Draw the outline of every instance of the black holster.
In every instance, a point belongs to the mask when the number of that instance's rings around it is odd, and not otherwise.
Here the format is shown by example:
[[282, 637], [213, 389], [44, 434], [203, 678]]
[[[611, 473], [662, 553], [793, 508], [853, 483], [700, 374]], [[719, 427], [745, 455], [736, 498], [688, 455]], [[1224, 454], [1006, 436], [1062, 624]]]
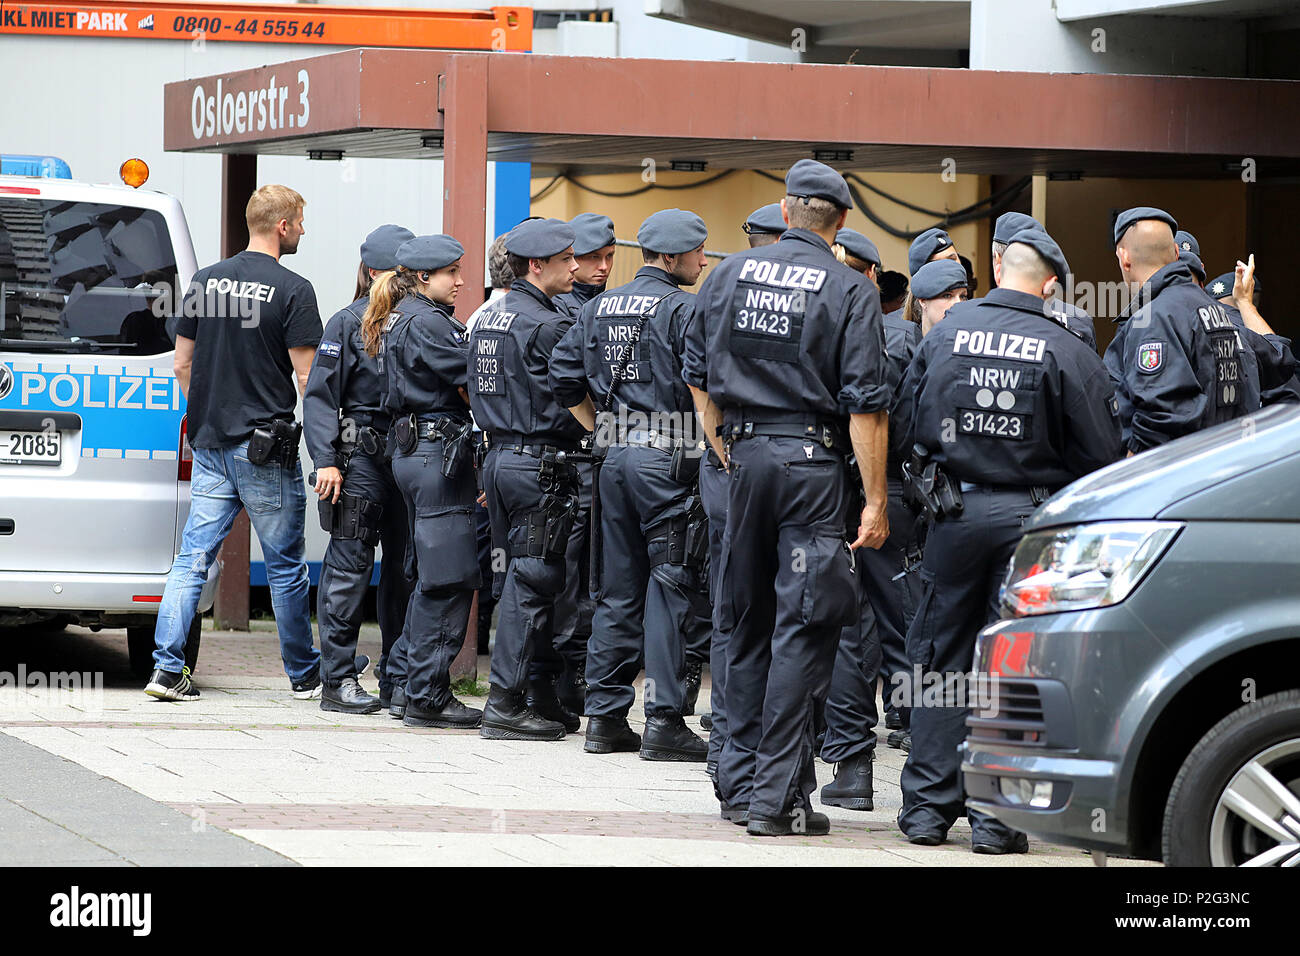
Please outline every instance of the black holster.
[[647, 538], [652, 543], [666, 543], [666, 548], [652, 559], [651, 566], [666, 564], [694, 568], [703, 568], [708, 556], [708, 534], [707, 515], [697, 494], [687, 499], [685, 512], [659, 522], [647, 530]]
[[467, 422], [458, 427], [452, 425], [443, 429], [443, 458], [442, 473], [445, 478], [456, 478], [471, 461], [473, 456], [472, 437], [472, 424]]
[[291, 468], [298, 458], [298, 448], [303, 426], [295, 421], [274, 420], [266, 425], [257, 425], [248, 443], [248, 459], [250, 463], [260, 466], [274, 463], [285, 469]]
[[511, 557], [538, 557], [547, 560], [563, 559], [566, 555], [569, 537], [579, 508], [577, 496], [557, 495], [548, 493], [543, 495], [539, 508], [524, 515], [519, 526], [525, 529], [524, 535], [511, 550]]
[[911, 459], [902, 466], [904, 485], [904, 501], [910, 509], [932, 521], [940, 520], [945, 517], [956, 517], [962, 513], [964, 505], [959, 485], [940, 469], [937, 463], [931, 460], [929, 450], [917, 443], [913, 449]]

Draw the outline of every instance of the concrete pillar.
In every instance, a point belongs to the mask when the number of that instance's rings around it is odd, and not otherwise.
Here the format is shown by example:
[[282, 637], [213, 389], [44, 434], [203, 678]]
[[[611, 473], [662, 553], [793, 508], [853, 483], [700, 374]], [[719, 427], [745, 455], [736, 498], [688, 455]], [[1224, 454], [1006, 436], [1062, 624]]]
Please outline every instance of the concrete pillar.
[[[249, 630], [249, 592], [250, 528], [247, 514], [240, 510], [219, 553], [222, 569], [214, 605], [214, 624], [218, 630]], [[246, 248], [249, 240], [245, 215], [245, 208], [250, 196], [257, 189], [256, 154], [238, 155], [222, 154], [221, 255], [223, 259], [234, 255]]]
[[439, 108], [443, 115], [444, 144], [443, 213], [443, 231], [458, 239], [466, 249], [461, 271], [467, 280], [456, 299], [456, 314], [464, 321], [484, 300], [484, 290], [477, 277], [484, 275], [487, 219], [487, 143], [488, 59], [492, 54], [453, 55], [448, 71], [439, 77]]

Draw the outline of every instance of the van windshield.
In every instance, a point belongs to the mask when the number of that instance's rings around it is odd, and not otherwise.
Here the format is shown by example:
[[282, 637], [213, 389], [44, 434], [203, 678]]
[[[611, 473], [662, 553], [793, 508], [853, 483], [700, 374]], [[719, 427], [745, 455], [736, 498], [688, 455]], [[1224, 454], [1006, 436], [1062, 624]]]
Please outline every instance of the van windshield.
[[0, 351], [156, 355], [174, 348], [166, 326], [165, 298], [177, 283], [177, 268], [171, 239], [163, 215], [153, 210], [109, 204], [0, 197]]

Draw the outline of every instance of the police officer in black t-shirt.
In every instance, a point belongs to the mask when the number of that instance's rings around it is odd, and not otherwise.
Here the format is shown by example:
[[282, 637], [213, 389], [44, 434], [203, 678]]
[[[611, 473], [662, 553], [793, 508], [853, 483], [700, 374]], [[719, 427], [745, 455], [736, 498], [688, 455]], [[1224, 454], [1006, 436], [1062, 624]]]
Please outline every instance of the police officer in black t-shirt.
[[[706, 519], [698, 497], [698, 442], [693, 403], [681, 376], [681, 354], [694, 296], [680, 287], [694, 284], [706, 263], [702, 248], [708, 231], [699, 216], [677, 208], [656, 212], [642, 223], [637, 236], [645, 263], [630, 283], [600, 294], [586, 304], [551, 356], [550, 381], [555, 398], [571, 411], [607, 453], [600, 470], [600, 546], [597, 550], [599, 589], [586, 671], [588, 680], [586, 750], [595, 754], [639, 750], [643, 759], [705, 761], [707, 745], [683, 723], [685, 650], [688, 635], [707, 640], [710, 609], [703, 577], [707, 544]], [[646, 730], [644, 739], [631, 730], [626, 717], [635, 697], [633, 684], [644, 655]]]
[[579, 477], [569, 456], [577, 453], [585, 430], [553, 395], [548, 379], [549, 357], [573, 321], [554, 304], [553, 296], [570, 290], [577, 266], [572, 251], [574, 232], [568, 224], [554, 219], [524, 221], [507, 235], [506, 249], [515, 279], [510, 291], [476, 319], [470, 341], [468, 377], [471, 406], [489, 444], [481, 475], [492, 528], [494, 562], [504, 558], [505, 571], [494, 574], [494, 591], [499, 594], [499, 620], [491, 665], [489, 697], [480, 734], [488, 739], [555, 740], [580, 728], [580, 717], [562, 707], [555, 694], [554, 681], [561, 667], [553, 645], [554, 609], [566, 579], [565, 553], [578, 507]]
[[[323, 668], [321, 710], [349, 713], [371, 713], [388, 704], [392, 687], [386, 669], [403, 624], [412, 586], [404, 571], [409, 529], [404, 502], [393, 478], [386, 440], [391, 419], [383, 406], [387, 388], [382, 352], [382, 334], [388, 311], [387, 305], [365, 322], [371, 298], [367, 293], [334, 315], [327, 324], [313, 364], [304, 399], [304, 436], [316, 469], [316, 487], [330, 538], [322, 564], [317, 613]], [[355, 679], [354, 663], [364, 601], [372, 575], [375, 541], [382, 543], [384, 555], [377, 592], [377, 613], [382, 639], [382, 654], [379, 665], [380, 698], [367, 694]], [[361, 247], [361, 260], [372, 282], [395, 269], [397, 249], [415, 234], [397, 225], [383, 225], [371, 232]]]
[[850, 519], [849, 475], [844, 462], [853, 442], [868, 504], [857, 521], [856, 546], [879, 547], [888, 536], [885, 472], [888, 390], [878, 293], [873, 284], [839, 264], [829, 249], [853, 202], [842, 176], [823, 164], [802, 159], [788, 172], [783, 210], [790, 228], [776, 243], [724, 259], [702, 285], [687, 340], [683, 376], [690, 387], [707, 436], [731, 472], [717, 614], [731, 628], [727, 657], [726, 715], [729, 735], [717, 766], [720, 796], [735, 821], [746, 820], [751, 835], [822, 834], [829, 832], [828, 817], [812, 812], [814, 703], [826, 694], [840, 630], [858, 614], [852, 555], [845, 535]]
[[[578, 513], [574, 521], [566, 555], [566, 580], [555, 611], [555, 647], [564, 668], [556, 686], [557, 696], [567, 709], [576, 713], [583, 713], [586, 689], [585, 667], [595, 605], [589, 591], [590, 515], [592, 495], [592, 468], [589, 462], [578, 463], [581, 484]], [[574, 253], [578, 266], [571, 291], [554, 296], [555, 305], [576, 320], [583, 305], [604, 290], [612, 267], [616, 248], [614, 225], [609, 217], [593, 213], [581, 213], [568, 222], [575, 234]]]
[[400, 702], [395, 687], [393, 708], [400, 708], [406, 727], [478, 727], [483, 712], [466, 706], [451, 694], [449, 668], [464, 643], [473, 593], [481, 584], [474, 515], [477, 486], [473, 463], [472, 430], [466, 396], [466, 330], [451, 311], [463, 278], [461, 272], [462, 244], [448, 235], [414, 237], [401, 245], [395, 256], [400, 272], [390, 280], [406, 293], [389, 310], [376, 307], [393, 298], [376, 289], [371, 306], [387, 323], [383, 349], [388, 373], [385, 407], [391, 418], [392, 469], [409, 521], [416, 582], [405, 619], [399, 654], [406, 679]]
[[262, 545], [285, 669], [295, 698], [309, 699], [320, 696], [319, 653], [313, 648], [304, 539], [305, 490], [298, 457], [299, 427], [293, 422], [297, 393], [305, 387], [313, 355], [321, 337], [321, 321], [311, 283], [280, 265], [279, 257], [295, 252], [303, 233], [303, 199], [296, 191], [280, 185], [265, 185], [254, 193], [245, 210], [250, 236], [247, 250], [195, 273], [176, 324], [175, 374], [187, 398], [186, 431], [194, 452], [189, 515], [160, 606], [156, 630], [155, 668], [145, 689], [148, 695], [167, 700], [191, 700], [199, 697], [185, 667], [184, 646], [209, 569], [241, 506], [246, 511]]
[[[927, 685], [951, 687], [942, 702], [921, 698], [922, 685], [911, 686], [911, 749], [901, 780], [904, 801], [898, 824], [912, 843], [932, 846], [942, 842], [964, 805], [958, 748], [963, 738], [969, 688], [962, 676], [968, 672], [978, 631], [997, 616], [998, 587], [1025, 520], [1051, 492], [1115, 460], [1121, 452], [1114, 394], [1101, 360], [1083, 341], [1053, 320], [1045, 300], [1052, 283], [1070, 272], [1058, 245], [1039, 229], [1015, 233], [1000, 261], [997, 287], [984, 298], [956, 304], [923, 339], [901, 385], [893, 413], [903, 449], [912, 449], [907, 467], [924, 474], [919, 462], [930, 461], [955, 490], [952, 497], [936, 494], [942, 509], [930, 528], [921, 570], [923, 589], [920, 604], [907, 635], [907, 654]], [[969, 811], [974, 851], [984, 853], [1026, 852], [1025, 837], [984, 814]]]
[[[1076, 334], [1096, 352], [1097, 346], [1094, 320], [1088, 312], [1061, 298], [1052, 298], [1049, 302], [1053, 318], [1069, 330]], [[995, 223], [991, 246], [993, 268], [996, 274], [1002, 255], [1012, 236], [1025, 229], [1031, 228], [1046, 231], [1038, 221], [1027, 214], [1016, 212], [1007, 212], [999, 216]], [[1061, 290], [1067, 297], [1074, 290]]]
[[1132, 454], [1254, 411], [1259, 392], [1258, 373], [1244, 355], [1245, 348], [1234, 324], [1224, 308], [1199, 287], [1186, 262], [1180, 260], [1173, 237], [1178, 225], [1169, 213], [1152, 207], [1137, 207], [1121, 213], [1115, 222], [1113, 236], [1121, 273], [1134, 293], [1103, 359], [1116, 388], [1125, 448]]

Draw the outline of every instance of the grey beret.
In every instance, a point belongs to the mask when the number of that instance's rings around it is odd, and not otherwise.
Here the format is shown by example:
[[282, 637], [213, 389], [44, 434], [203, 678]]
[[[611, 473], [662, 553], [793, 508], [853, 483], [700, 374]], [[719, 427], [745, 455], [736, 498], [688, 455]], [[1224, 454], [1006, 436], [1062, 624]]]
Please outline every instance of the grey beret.
[[672, 208], [658, 211], [643, 221], [637, 233], [637, 240], [644, 250], [667, 255], [676, 255], [694, 250], [707, 239], [707, 228], [703, 220], [693, 212]]
[[612, 219], [606, 216], [592, 213], [581, 213], [568, 222], [576, 234], [573, 245], [575, 255], [584, 255], [615, 244], [615, 231]]
[[825, 199], [844, 209], [853, 209], [853, 203], [847, 184], [842, 175], [823, 163], [810, 159], [801, 159], [792, 166], [788, 172], [785, 181], [787, 195], [796, 197]]
[[1064, 284], [1069, 273], [1069, 266], [1065, 256], [1059, 245], [1041, 228], [1022, 229], [1011, 237], [1009, 244], [1022, 244], [1033, 248], [1048, 264], [1059, 281]]
[[945, 259], [923, 264], [911, 278], [911, 292], [916, 299], [932, 299], [956, 288], [968, 288], [969, 279], [964, 267], [956, 260]]
[[744, 224], [744, 231], [748, 234], [763, 234], [780, 235], [786, 231], [788, 227], [784, 220], [780, 202], [773, 202], [760, 207], [750, 214]]
[[508, 253], [525, 258], [534, 259], [545, 259], [562, 252], [573, 246], [576, 238], [574, 229], [567, 223], [561, 220], [552, 218], [527, 220], [519, 224], [506, 235], [505, 246]]
[[838, 231], [835, 238], [835, 242], [842, 246], [848, 254], [868, 263], [872, 263], [881, 268], [882, 263], [879, 251], [875, 244], [863, 234], [852, 229], [845, 228]]
[[1206, 272], [1203, 263], [1196, 253], [1189, 251], [1183, 251], [1180, 247], [1179, 256], [1180, 261], [1185, 262], [1190, 268], [1193, 273], [1203, 282], [1206, 280]]
[[460, 242], [450, 236], [439, 234], [412, 238], [402, 244], [397, 251], [396, 258], [398, 264], [409, 270], [422, 271], [433, 271], [450, 265], [463, 256], [465, 251]]
[[996, 221], [992, 240], [1005, 244], [1011, 242], [1011, 237], [1022, 230], [1031, 228], [1046, 231], [1040, 222], [1031, 216], [1018, 212], [1005, 212]]
[[405, 242], [415, 237], [413, 232], [406, 228], [391, 224], [385, 224], [375, 229], [367, 236], [360, 249], [361, 261], [369, 268], [383, 271], [392, 269], [397, 265], [396, 256], [398, 248]]
[[1199, 258], [1200, 254], [1199, 243], [1193, 234], [1184, 230], [1179, 230], [1175, 232], [1174, 239], [1180, 253], [1185, 252], [1190, 252]]
[[916, 237], [909, 246], [908, 256], [909, 272], [914, 276], [922, 266], [928, 262], [934, 254], [954, 245], [951, 238], [944, 230], [934, 227], [923, 232]]
[[1164, 222], [1169, 225], [1172, 233], [1178, 232], [1178, 225], [1176, 221], [1169, 213], [1154, 207], [1134, 207], [1120, 213], [1115, 222], [1113, 233], [1114, 245], [1118, 245], [1125, 232], [1138, 221], [1147, 220], [1156, 220]]

